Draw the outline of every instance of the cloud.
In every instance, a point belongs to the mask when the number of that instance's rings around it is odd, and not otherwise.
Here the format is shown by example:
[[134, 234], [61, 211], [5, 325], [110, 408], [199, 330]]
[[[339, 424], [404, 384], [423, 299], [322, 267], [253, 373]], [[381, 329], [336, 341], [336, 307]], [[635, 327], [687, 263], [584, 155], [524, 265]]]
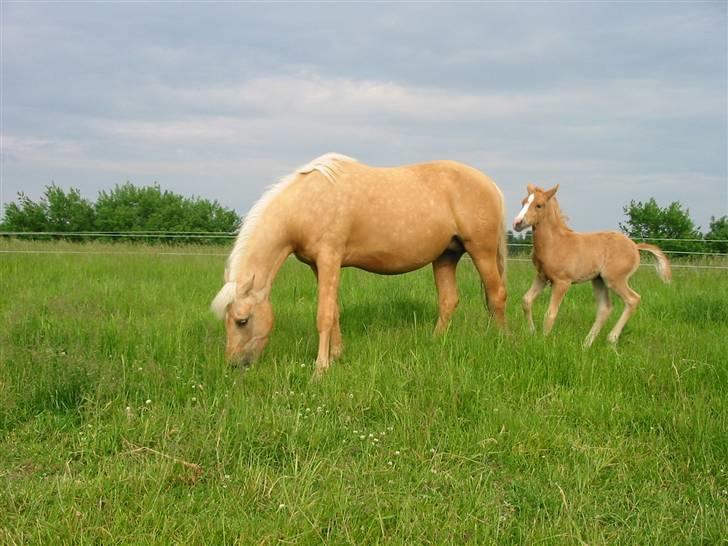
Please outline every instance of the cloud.
[[[395, 4], [384, 10], [362, 4], [216, 4], [205, 9], [193, 4], [40, 5], [15, 3], [3, 7], [3, 180], [8, 191], [38, 187], [51, 180], [92, 189], [129, 178], [142, 182], [163, 181], [173, 190], [201, 192], [244, 210], [270, 182], [325, 151], [340, 151], [376, 165], [391, 165], [446, 157], [467, 162], [491, 174], [514, 200], [526, 181], [564, 181], [573, 186], [577, 207], [599, 204], [583, 221], [605, 226], [631, 197], [647, 190], [667, 199], [684, 198], [693, 211], [724, 213], [722, 203], [711, 197], [724, 191], [726, 172], [726, 4], [684, 3], [666, 5], [556, 4], [456, 4], [445, 9], [439, 4]], [[685, 192], [677, 181], [683, 177], [707, 191]]]

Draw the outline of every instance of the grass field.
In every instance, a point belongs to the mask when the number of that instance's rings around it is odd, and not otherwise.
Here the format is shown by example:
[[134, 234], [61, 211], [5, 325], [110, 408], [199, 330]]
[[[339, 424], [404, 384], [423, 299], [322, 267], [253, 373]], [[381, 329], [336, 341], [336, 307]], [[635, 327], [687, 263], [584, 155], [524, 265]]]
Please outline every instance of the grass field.
[[[207, 309], [221, 282], [224, 256], [155, 255], [159, 247], [0, 242], [0, 249], [96, 251], [101, 254], [0, 254], [0, 544], [584, 544], [720, 544], [728, 535], [728, 271], [675, 269], [673, 285], [662, 285], [652, 268], [641, 268], [631, 282], [644, 298], [615, 351], [604, 339], [622, 308], [621, 301], [592, 350], [580, 348], [596, 313], [589, 285], [576, 286], [567, 294], [552, 337], [527, 335], [519, 300], [531, 282], [532, 266], [522, 261], [510, 263], [508, 316], [513, 335], [503, 338], [488, 323], [473, 265], [464, 260], [458, 272], [462, 300], [446, 337], [431, 337], [438, 308], [430, 269], [403, 276], [383, 277], [346, 269], [341, 292], [345, 353], [320, 383], [310, 381], [317, 346], [314, 279], [307, 267], [289, 260], [273, 289], [276, 329], [263, 358], [249, 371], [232, 370], [223, 362], [224, 330]], [[226, 252], [209, 247], [177, 249], [183, 252]], [[535, 317], [543, 317], [545, 296], [535, 306]]]

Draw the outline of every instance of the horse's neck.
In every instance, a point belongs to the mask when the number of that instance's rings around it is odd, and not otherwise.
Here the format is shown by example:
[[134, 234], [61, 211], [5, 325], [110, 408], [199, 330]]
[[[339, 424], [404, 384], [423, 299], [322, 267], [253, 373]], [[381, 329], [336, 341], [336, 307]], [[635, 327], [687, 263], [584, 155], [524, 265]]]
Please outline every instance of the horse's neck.
[[533, 228], [533, 233], [534, 249], [538, 255], [546, 249], [559, 243], [566, 235], [570, 230], [563, 220], [558, 206], [552, 206], [550, 211], [538, 225]]
[[262, 290], [266, 295], [270, 292], [274, 279], [285, 260], [292, 250], [290, 244], [277, 234], [280, 230], [264, 231], [257, 229], [251, 236], [235, 268], [235, 281], [239, 283], [246, 283], [252, 276], [254, 280], [253, 289]]

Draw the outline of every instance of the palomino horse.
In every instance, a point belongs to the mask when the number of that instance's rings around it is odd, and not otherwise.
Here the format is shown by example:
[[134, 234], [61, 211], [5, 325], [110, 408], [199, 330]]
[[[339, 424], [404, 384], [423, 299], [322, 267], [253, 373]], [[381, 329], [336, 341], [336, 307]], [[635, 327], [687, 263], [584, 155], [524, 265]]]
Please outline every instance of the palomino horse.
[[514, 220], [513, 227], [518, 232], [530, 226], [533, 232], [533, 262], [538, 272], [530, 288], [523, 298], [523, 309], [528, 321], [531, 331], [535, 331], [531, 310], [533, 302], [548, 282], [552, 284], [551, 298], [544, 322], [544, 334], [550, 334], [563, 297], [572, 283], [591, 280], [597, 305], [596, 319], [584, 342], [587, 347], [591, 345], [603, 326], [612, 309], [608, 291], [610, 287], [623, 301], [625, 305], [623, 313], [608, 336], [608, 342], [616, 343], [624, 326], [636, 309], [641, 298], [628, 284], [629, 279], [639, 266], [640, 262], [639, 250], [646, 250], [655, 255], [658, 276], [666, 283], [671, 280], [671, 269], [666, 257], [658, 247], [644, 243], [636, 244], [624, 235], [616, 232], [575, 233], [566, 225], [555, 197], [558, 186], [546, 191], [528, 184], [528, 196], [522, 201], [523, 207]]
[[440, 303], [436, 332], [445, 330], [458, 302], [455, 270], [464, 251], [470, 254], [485, 286], [488, 304], [499, 326], [503, 327], [506, 296], [504, 269], [506, 254], [503, 195], [492, 180], [473, 168], [451, 161], [442, 161], [390, 168], [374, 168], [338, 154], [326, 154], [305, 165], [270, 188], [250, 210], [227, 262], [224, 285], [210, 306], [225, 323], [227, 334], [226, 353], [229, 359], [249, 363], [259, 356], [267, 342], [274, 322], [270, 296], [273, 280], [284, 261], [291, 253], [314, 270], [318, 281], [317, 327], [319, 335], [316, 375], [328, 369], [330, 359], [340, 356], [343, 348], [339, 323], [338, 289], [341, 267], [351, 266], [382, 274], [398, 274], [412, 271], [432, 263]]

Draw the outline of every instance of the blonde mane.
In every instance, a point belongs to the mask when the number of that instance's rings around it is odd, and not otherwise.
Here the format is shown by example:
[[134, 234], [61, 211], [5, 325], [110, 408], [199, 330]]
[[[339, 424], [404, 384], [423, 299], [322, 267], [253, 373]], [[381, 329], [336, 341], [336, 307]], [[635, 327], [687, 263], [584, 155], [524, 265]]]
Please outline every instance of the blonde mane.
[[227, 305], [233, 301], [235, 294], [235, 282], [238, 276], [240, 263], [247, 250], [247, 244], [260, 219], [270, 203], [286, 188], [301, 175], [317, 171], [333, 184], [341, 171], [340, 162], [356, 162], [357, 160], [346, 155], [335, 153], [327, 153], [298, 168], [294, 171], [266, 189], [262, 196], [254, 203], [245, 217], [233, 248], [227, 260], [225, 270], [225, 284], [213, 301], [211, 307], [217, 316], [223, 318]]
[[568, 225], [567, 223], [569, 219], [562, 211], [558, 202], [554, 196], [550, 201], [552, 205], [552, 210], [553, 218], [557, 220], [563, 227], [569, 231], [574, 231]]

